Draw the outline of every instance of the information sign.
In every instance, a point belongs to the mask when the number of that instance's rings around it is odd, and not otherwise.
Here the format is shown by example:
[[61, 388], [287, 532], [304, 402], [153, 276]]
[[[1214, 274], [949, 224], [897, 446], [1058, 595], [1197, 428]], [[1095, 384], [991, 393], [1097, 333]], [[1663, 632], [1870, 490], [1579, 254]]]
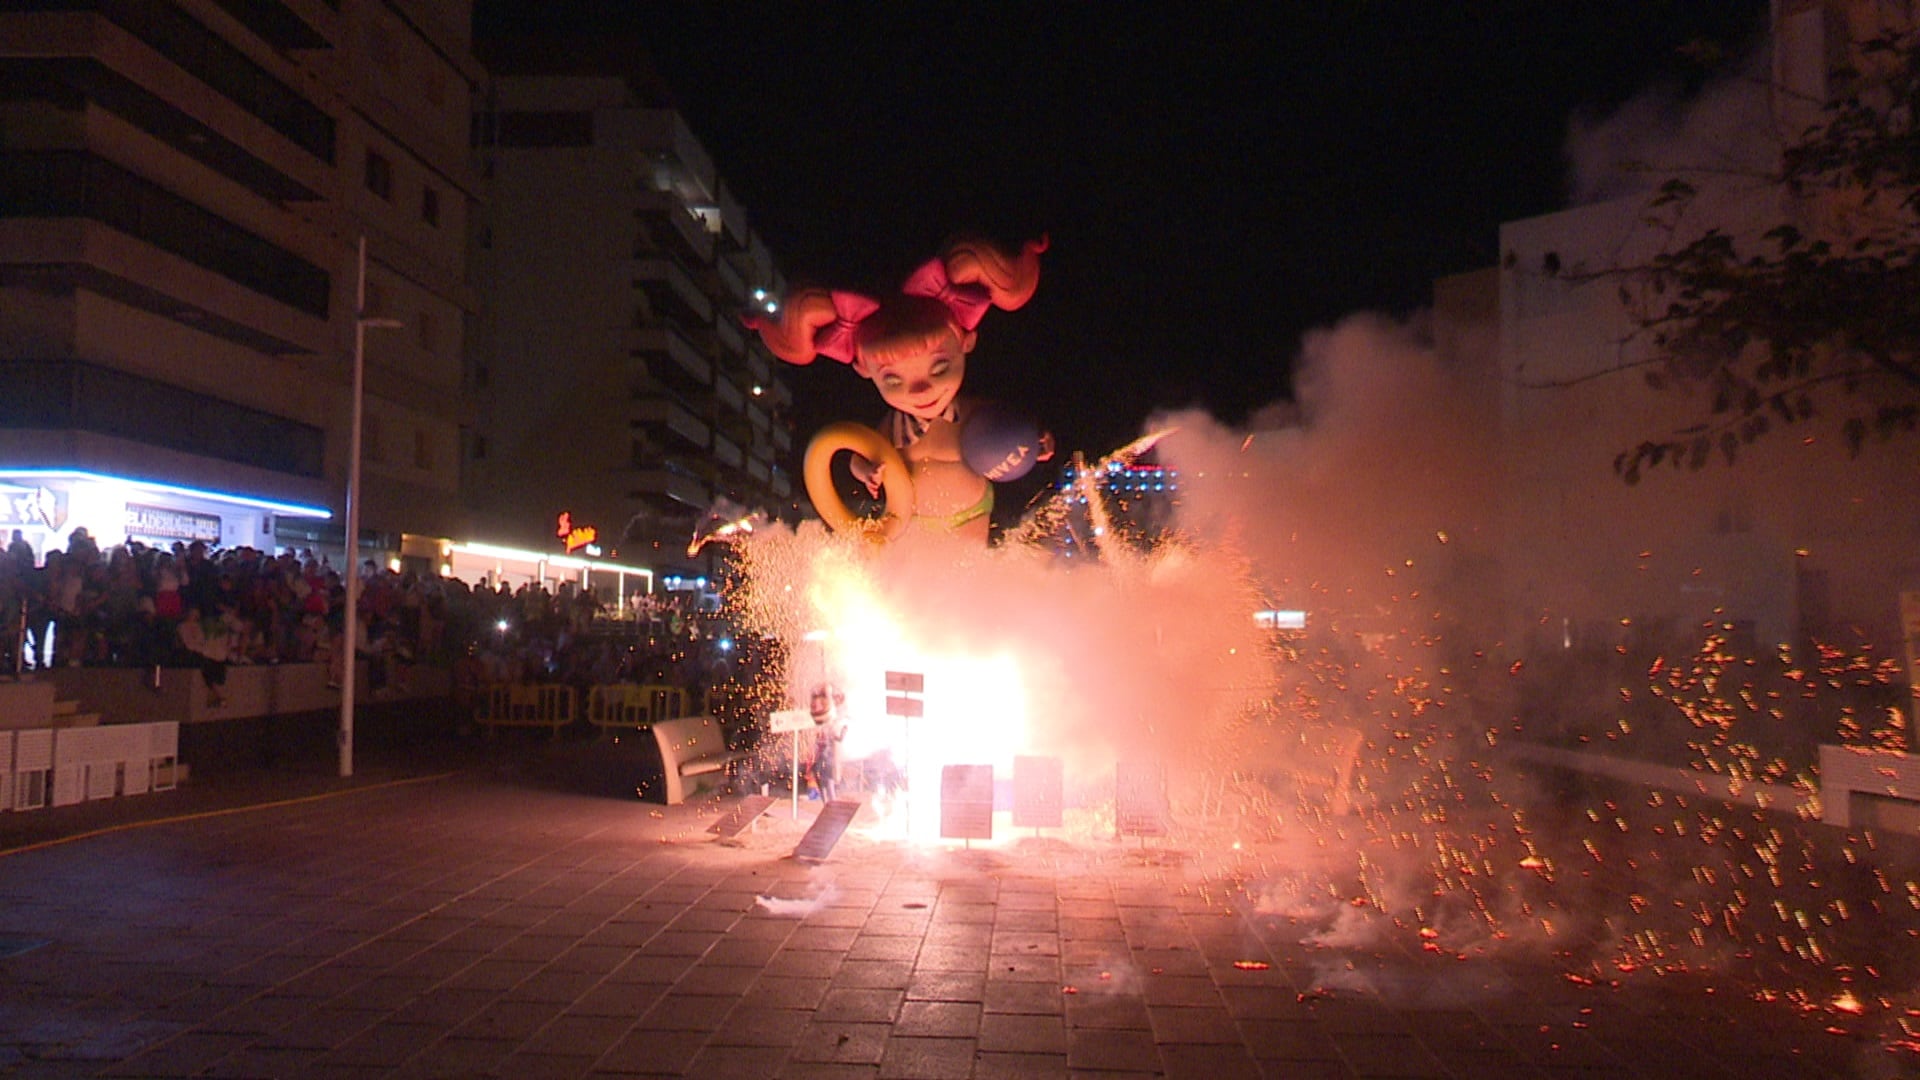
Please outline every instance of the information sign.
[[991, 839], [993, 820], [993, 770], [991, 765], [946, 765], [942, 769], [940, 834], [943, 838], [974, 839]]

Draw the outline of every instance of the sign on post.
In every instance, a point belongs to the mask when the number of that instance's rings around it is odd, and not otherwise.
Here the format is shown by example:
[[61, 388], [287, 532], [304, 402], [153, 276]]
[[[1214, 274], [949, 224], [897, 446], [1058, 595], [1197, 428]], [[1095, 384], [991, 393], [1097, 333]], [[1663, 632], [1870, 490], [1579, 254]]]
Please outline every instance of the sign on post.
[[1168, 831], [1168, 810], [1163, 771], [1157, 763], [1122, 761], [1116, 766], [1116, 826], [1119, 836], [1165, 836]]
[[975, 839], [991, 839], [993, 810], [993, 770], [991, 765], [947, 765], [942, 769], [940, 837], [944, 838]]
[[[924, 703], [920, 697], [924, 692], [924, 675], [920, 673], [889, 671], [885, 673], [886, 696], [885, 714], [911, 720], [924, 717]], [[906, 822], [908, 833], [912, 834], [913, 797], [911, 793], [912, 761], [912, 725], [908, 725], [903, 747], [903, 768], [909, 779], [909, 793], [906, 799]]]
[[800, 780], [800, 752], [802, 733], [810, 731], [815, 726], [809, 710], [793, 709], [772, 711], [769, 715], [769, 731], [774, 734], [791, 734], [793, 757], [791, 783], [791, 816], [797, 821], [798, 788]]
[[909, 718], [918, 718], [924, 716], [924, 704], [918, 697], [924, 693], [924, 675], [917, 673], [888, 671], [885, 676], [887, 693], [886, 708], [887, 715]]

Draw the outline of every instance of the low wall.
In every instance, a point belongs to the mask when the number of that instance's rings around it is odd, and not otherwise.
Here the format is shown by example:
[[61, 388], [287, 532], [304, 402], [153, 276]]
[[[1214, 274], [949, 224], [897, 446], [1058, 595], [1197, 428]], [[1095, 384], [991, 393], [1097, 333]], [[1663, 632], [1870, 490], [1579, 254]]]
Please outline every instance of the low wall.
[[[339, 710], [340, 690], [328, 686], [328, 665], [311, 663], [229, 666], [223, 691], [225, 702], [213, 706], [198, 668], [164, 668], [155, 687], [149, 671], [139, 669], [74, 667], [53, 670], [44, 678], [54, 685], [57, 699], [79, 701], [81, 711], [99, 713], [104, 723], [177, 721], [182, 725]], [[379, 695], [371, 691], [364, 662], [356, 678], [356, 705], [448, 698], [451, 692], [451, 673], [443, 668], [411, 667], [403, 684], [393, 680]]]
[[39, 682], [30, 677], [25, 679], [0, 681], [0, 730], [51, 727], [56, 694], [51, 684]]
[[1822, 745], [1819, 750], [1823, 793], [1823, 821], [1842, 827], [1876, 826], [1920, 833], [1920, 755], [1871, 748]]

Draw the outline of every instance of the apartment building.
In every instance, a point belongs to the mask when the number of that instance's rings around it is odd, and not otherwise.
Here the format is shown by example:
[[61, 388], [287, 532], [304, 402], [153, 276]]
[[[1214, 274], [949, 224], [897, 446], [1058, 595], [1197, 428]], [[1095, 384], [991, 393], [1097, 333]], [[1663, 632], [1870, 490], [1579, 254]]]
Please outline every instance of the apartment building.
[[517, 543], [555, 545], [570, 528], [608, 557], [697, 576], [712, 565], [686, 553], [696, 525], [717, 502], [791, 517], [798, 497], [785, 463], [791, 458], [790, 392], [758, 337], [742, 328], [740, 315], [783, 294], [783, 283], [771, 255], [701, 145], [634, 50], [555, 48], [533, 43], [482, 50], [493, 79], [475, 125], [476, 154], [487, 179], [490, 203], [475, 246], [475, 277], [485, 312], [471, 373], [476, 413], [469, 439], [471, 507], [490, 533]]
[[83, 524], [102, 542], [200, 540], [222, 545], [343, 547], [362, 238], [366, 247], [364, 315], [383, 327], [365, 331], [362, 552], [429, 557], [465, 526], [459, 493], [463, 339], [477, 302], [464, 277], [469, 214], [479, 188], [467, 147], [471, 101], [482, 74], [470, 52], [471, 6], [466, 0], [9, 0], [0, 6], [0, 387], [0, 528], [19, 528], [42, 553]]

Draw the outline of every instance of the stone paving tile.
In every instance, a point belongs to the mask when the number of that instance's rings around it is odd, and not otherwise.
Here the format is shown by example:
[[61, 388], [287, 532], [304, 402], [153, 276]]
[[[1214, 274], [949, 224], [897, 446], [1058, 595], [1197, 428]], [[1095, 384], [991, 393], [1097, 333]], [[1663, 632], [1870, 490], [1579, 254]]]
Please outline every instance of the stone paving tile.
[[816, 1015], [815, 1019], [806, 1026], [794, 1042], [792, 1055], [794, 1060], [841, 1063], [854, 1063], [878, 1066], [891, 1033], [889, 1021], [860, 1023], [823, 1020]]
[[852, 988], [835, 986], [827, 991], [816, 1011], [817, 1018], [826, 1021], [873, 1023], [891, 1023], [898, 1014], [905, 997], [904, 991], [884, 988]]
[[1150, 1032], [1142, 1030], [1105, 1030], [1075, 1029], [1070, 1032], [1067, 1053], [1068, 1065], [1077, 1070], [1092, 1070], [1156, 1072], [1162, 1067], [1159, 1051]]
[[575, 1080], [586, 1075], [594, 1064], [594, 1057], [531, 1052], [515, 1053], [500, 1063], [497, 1070], [499, 1075], [513, 1077], [517, 1080]]
[[698, 957], [682, 955], [667, 956], [637, 952], [606, 978], [611, 982], [650, 983], [668, 985], [674, 983], [688, 972], [697, 961]]
[[[214, 1078], [229, 1078], [233, 1080], [257, 1080], [262, 1077], [281, 1077], [294, 1075], [312, 1063], [317, 1055], [314, 1051], [248, 1046], [217, 1061], [199, 1075]], [[475, 1072], [492, 1064], [496, 1057], [474, 1065]], [[404, 1068], [395, 1070], [395, 1076], [405, 1075]]]
[[1067, 1030], [1062, 1016], [996, 1013], [983, 1015], [979, 1023], [978, 1036], [979, 1047], [984, 1051], [1031, 1053], [1065, 1053], [1068, 1048]]
[[782, 1066], [776, 1075], [778, 1080], [875, 1080], [878, 1075], [878, 1064], [866, 1064], [828, 1063], [807, 1061], [789, 1060]]
[[987, 1013], [1014, 1013], [1055, 1015], [1063, 1013], [1065, 1008], [1062, 984], [1054, 982], [990, 980], [986, 984], [984, 1003]]
[[910, 984], [913, 973], [912, 962], [885, 960], [860, 960], [848, 958], [844, 961], [832, 977], [835, 988], [904, 989]]
[[711, 964], [703, 962], [694, 966], [673, 985], [673, 993], [678, 994], [741, 996], [750, 988], [759, 976], [759, 969], [755, 967]]
[[843, 961], [843, 953], [827, 950], [796, 949], [790, 944], [770, 958], [764, 969], [765, 973], [797, 977], [813, 977], [830, 978], [837, 972]]
[[660, 984], [626, 983], [607, 981], [586, 992], [567, 1007], [569, 1014], [629, 1018], [637, 1018], [668, 992], [668, 987]]
[[559, 1055], [585, 1055], [596, 1059], [615, 1045], [634, 1027], [635, 1017], [618, 1016], [614, 1017], [598, 1016], [570, 1012], [562, 1014], [524, 1041], [523, 1047], [526, 1051]]
[[1163, 1044], [1159, 1048], [1165, 1071], [1169, 1077], [1194, 1077], [1209, 1080], [1263, 1080], [1264, 1071], [1242, 1046], [1235, 1044]]
[[1083, 991], [1073, 995], [1063, 995], [1064, 1014], [1069, 1027], [1079, 1028], [1151, 1032], [1151, 1019], [1145, 1002], [1132, 995]]
[[988, 985], [983, 971], [916, 970], [909, 982], [906, 997], [911, 1000], [982, 1002], [985, 998]]
[[[633, 1074], [675, 1075], [685, 1070], [707, 1043], [707, 1033], [669, 1030], [642, 1025], [632, 1030], [598, 1059], [593, 1066], [596, 1071]], [[504, 1077], [512, 1073], [501, 1072]]]
[[971, 1077], [975, 1080], [1030, 1080], [1041, 1077], [1060, 1077], [1068, 1074], [1069, 1068], [1066, 1055], [1060, 1054], [995, 1052], [980, 1050], [975, 1057]]
[[188, 1032], [169, 1039], [118, 1064], [111, 1074], [121, 1076], [181, 1077], [198, 1075], [220, 1060], [248, 1046], [250, 1041], [246, 1036], [207, 1033]]
[[975, 1040], [967, 1038], [932, 1038], [896, 1036], [888, 1040], [880, 1064], [879, 1076], [884, 1080], [949, 1080], [970, 1075], [976, 1050]]
[[1448, 1076], [1448, 1069], [1418, 1040], [1410, 1035], [1376, 1034], [1369, 1036], [1336, 1037], [1335, 1041], [1341, 1056], [1354, 1071], [1362, 1076], [1434, 1078]]
[[[485, 1076], [514, 1053], [520, 1043], [509, 1040], [474, 1040], [457, 1036], [447, 1036], [425, 1047], [415, 1057], [394, 1071], [394, 1077], [406, 1080], [460, 1076]], [[276, 1076], [275, 1072], [257, 1072], [256, 1076]]]
[[652, 1029], [711, 1033], [718, 1030], [739, 999], [732, 996], [679, 994], [675, 993], [664, 997], [646, 1012], [643, 1019], [646, 1026]]

